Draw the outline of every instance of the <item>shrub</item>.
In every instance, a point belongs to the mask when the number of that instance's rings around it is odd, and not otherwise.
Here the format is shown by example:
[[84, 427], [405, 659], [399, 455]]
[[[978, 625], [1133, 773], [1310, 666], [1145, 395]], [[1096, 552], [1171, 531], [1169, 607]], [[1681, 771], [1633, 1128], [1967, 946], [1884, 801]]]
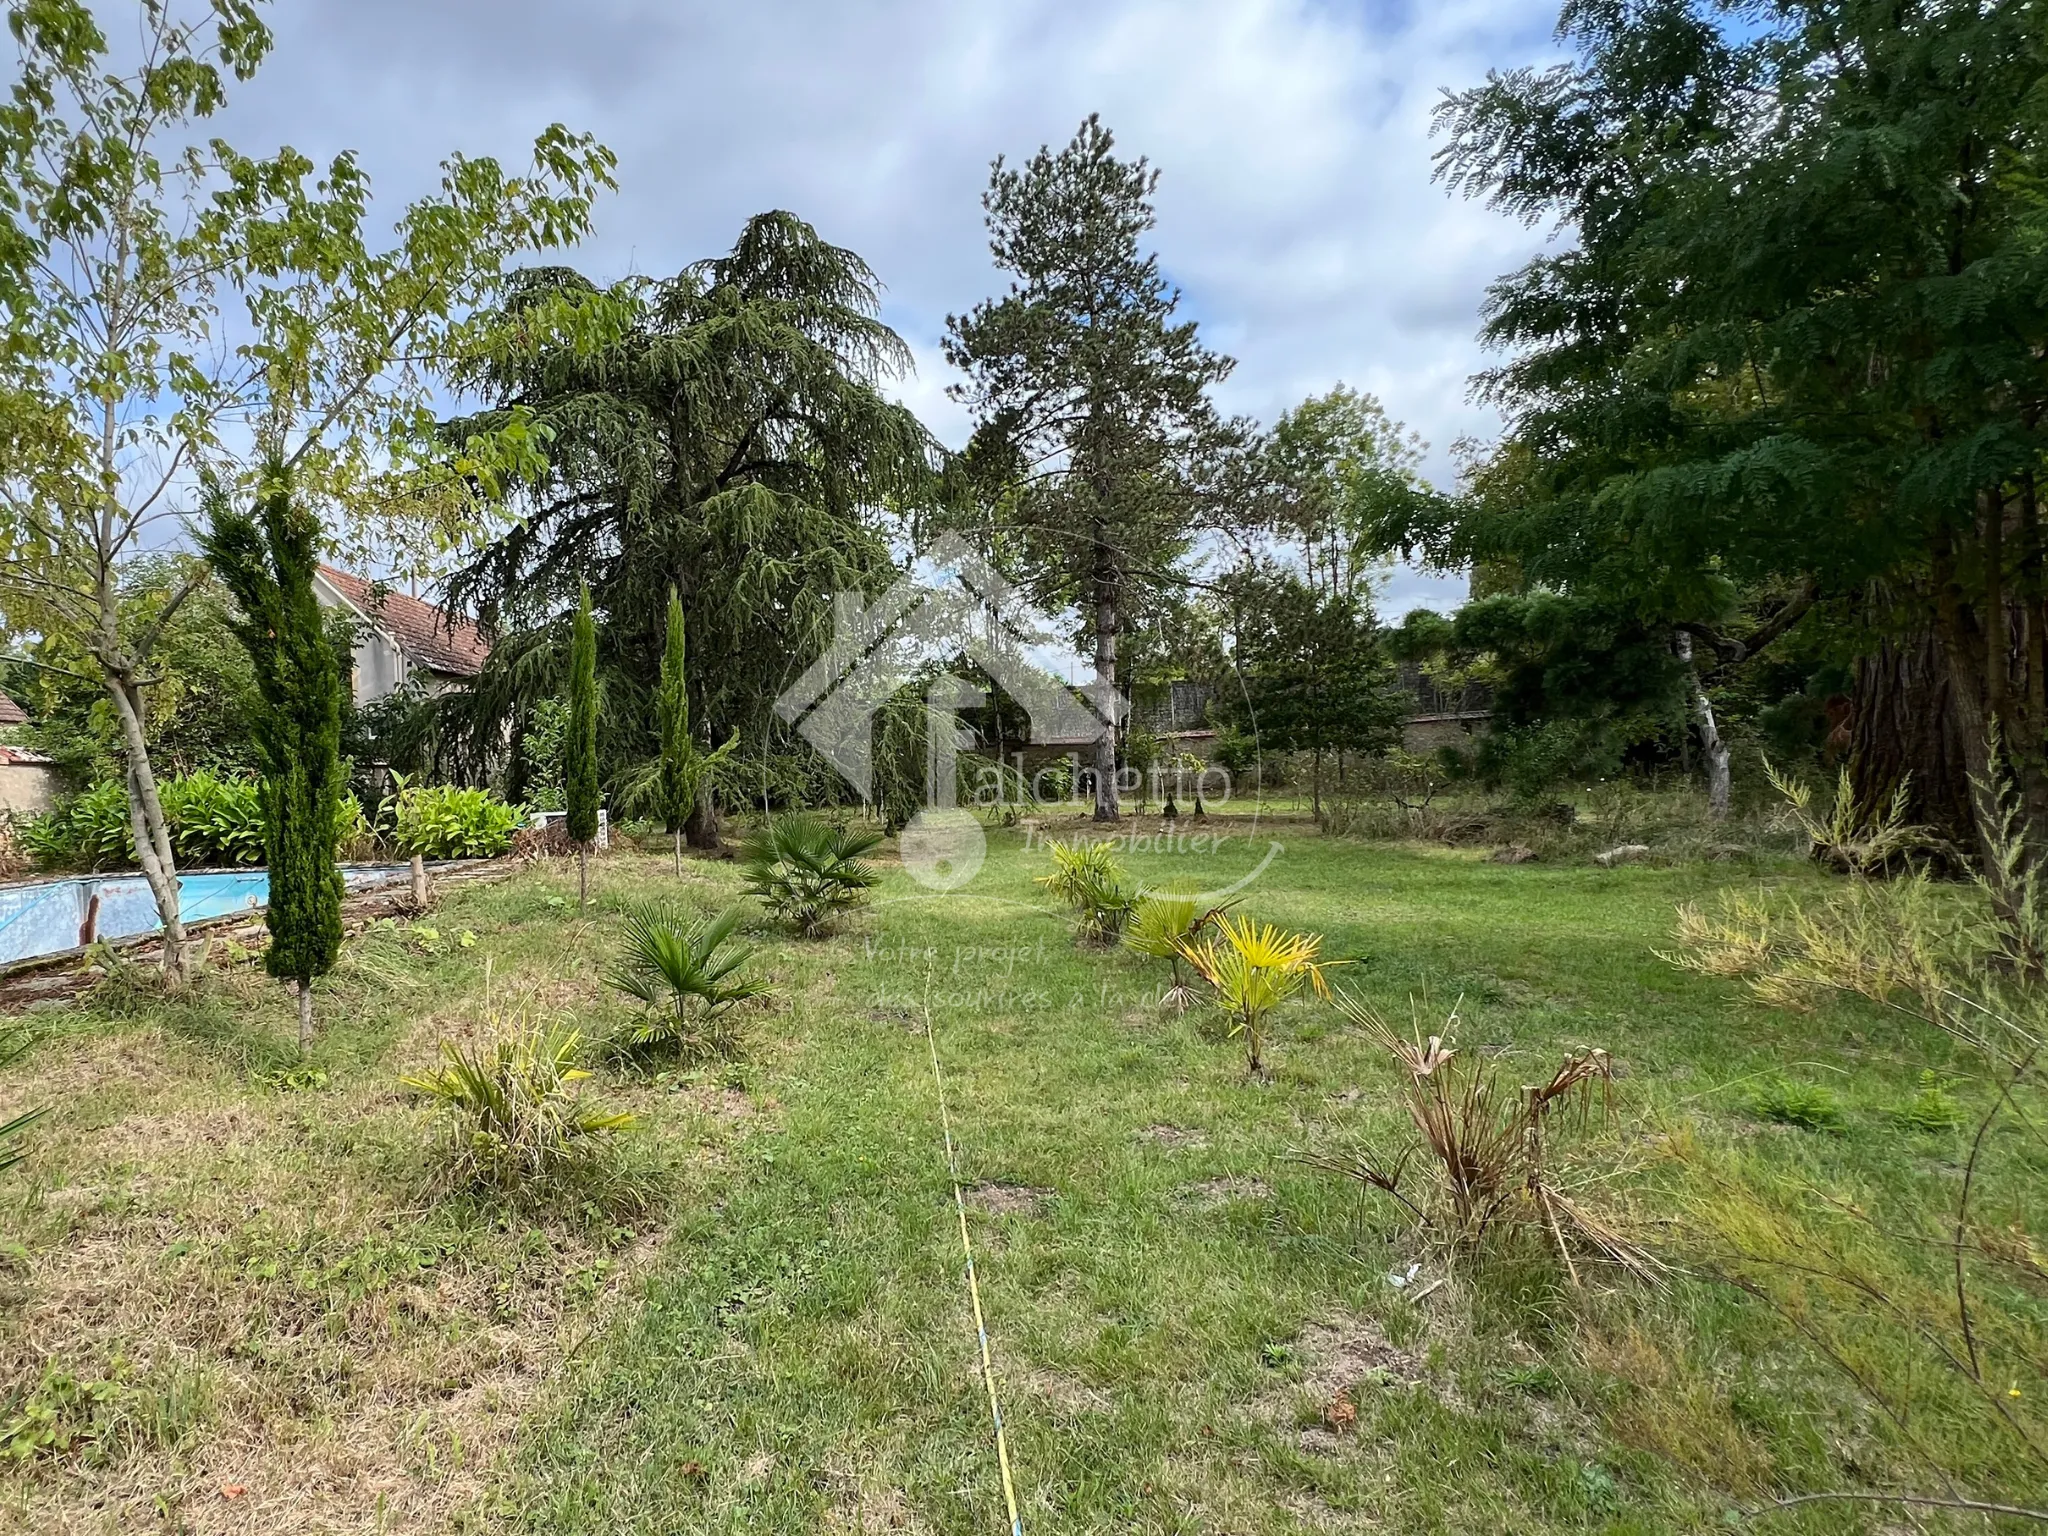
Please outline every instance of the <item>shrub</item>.
[[556, 1023], [520, 1024], [512, 1036], [489, 1045], [465, 1045], [443, 1040], [439, 1070], [403, 1078], [402, 1084], [430, 1097], [447, 1110], [452, 1125], [445, 1150], [457, 1186], [483, 1189], [511, 1199], [544, 1201], [565, 1194], [582, 1195], [614, 1181], [616, 1133], [633, 1126], [635, 1117], [583, 1104], [577, 1086], [591, 1075], [578, 1065], [586, 1043], [580, 1031]]
[[[253, 866], [263, 863], [263, 821], [257, 784], [201, 771], [159, 781], [158, 790], [175, 856], [181, 865]], [[42, 816], [27, 819], [21, 826], [22, 843], [41, 865], [53, 867], [98, 867], [109, 864], [133, 865], [135, 854], [125, 787], [117, 781], [103, 781]]]
[[1216, 1001], [1230, 1019], [1231, 1035], [1243, 1037], [1250, 1072], [1262, 1071], [1264, 1042], [1271, 1014], [1308, 984], [1325, 997], [1329, 994], [1323, 969], [1342, 962], [1319, 961], [1321, 935], [1290, 933], [1249, 918], [1237, 919], [1225, 914], [1216, 917], [1218, 937], [1180, 943], [1179, 952], [1213, 988]]
[[860, 856], [883, 840], [878, 832], [835, 826], [812, 814], [801, 813], [774, 817], [746, 840], [741, 849], [741, 865], [748, 878], [747, 892], [762, 899], [774, 913], [807, 937], [820, 934], [835, 917], [860, 903], [880, 878]]
[[737, 906], [711, 918], [695, 917], [673, 902], [654, 902], [631, 909], [626, 916], [624, 952], [609, 984], [648, 1005], [645, 1017], [628, 1032], [623, 1043], [639, 1049], [656, 1049], [688, 1055], [707, 1051], [728, 1055], [738, 1041], [730, 1019], [735, 1004], [766, 992], [766, 981], [739, 975], [754, 955], [749, 947], [730, 942], [743, 914]]
[[1658, 1274], [1656, 1261], [1571, 1197], [1555, 1156], [1558, 1125], [1584, 1129], [1595, 1095], [1605, 1107], [1613, 1073], [1606, 1052], [1595, 1048], [1570, 1053], [1546, 1082], [1504, 1089], [1490, 1064], [1457, 1051], [1447, 1035], [1410, 1039], [1398, 1035], [1372, 1007], [1354, 996], [1341, 995], [1337, 1007], [1395, 1061], [1401, 1070], [1400, 1101], [1418, 1135], [1393, 1158], [1361, 1149], [1303, 1159], [1387, 1194], [1450, 1247], [1472, 1253], [1491, 1231], [1519, 1226], [1547, 1234], [1575, 1284], [1580, 1280], [1575, 1246], [1648, 1278]]
[[[159, 790], [176, 857], [181, 865], [259, 866], [264, 860], [264, 823], [258, 787], [254, 781], [223, 778], [201, 771], [164, 781]], [[125, 845], [132, 853], [132, 840]]]
[[1173, 982], [1161, 999], [1161, 1003], [1183, 1013], [1193, 1000], [1193, 991], [1184, 981], [1181, 969], [1183, 947], [1197, 939], [1235, 901], [1209, 906], [1195, 896], [1176, 893], [1158, 893], [1140, 897], [1123, 938], [1124, 947], [1140, 954], [1169, 961]]
[[1108, 841], [1068, 844], [1049, 839], [1046, 846], [1055, 866], [1052, 872], [1035, 880], [1069, 905], [1079, 917], [1079, 937], [1096, 942], [1113, 944], [1122, 932], [1138, 900], [1115, 856], [1114, 845]]
[[481, 789], [450, 786], [416, 786], [402, 783], [394, 796], [388, 799], [392, 843], [403, 853], [433, 859], [498, 857], [510, 850], [515, 835], [526, 824], [525, 812]]
[[1813, 789], [1802, 781], [1782, 775], [1767, 759], [1762, 766], [1772, 786], [1784, 799], [1783, 817], [1806, 837], [1812, 858], [1846, 874], [1875, 874], [1927, 842], [1927, 831], [1907, 822], [1910, 785], [1902, 779], [1889, 802], [1881, 809], [1858, 806], [1848, 766], [1841, 767], [1833, 799], [1825, 814], [1815, 811]]
[[[254, 781], [221, 776], [204, 770], [160, 781], [159, 791], [176, 860], [183, 867], [256, 867], [265, 861], [265, 831], [259, 788]], [[135, 854], [124, 785], [112, 780], [101, 782], [45, 814], [20, 820], [16, 831], [24, 849], [44, 868], [90, 868], [134, 865]], [[338, 816], [337, 856], [346, 859], [372, 858], [378, 852], [374, 833], [358, 802], [344, 795]], [[441, 791], [433, 793], [476, 795], [481, 791]]]
[[1824, 1087], [1775, 1077], [1765, 1083], [1751, 1096], [1750, 1107], [1761, 1118], [1807, 1131], [1836, 1135], [1842, 1134], [1846, 1126], [1844, 1114], [1836, 1097]]

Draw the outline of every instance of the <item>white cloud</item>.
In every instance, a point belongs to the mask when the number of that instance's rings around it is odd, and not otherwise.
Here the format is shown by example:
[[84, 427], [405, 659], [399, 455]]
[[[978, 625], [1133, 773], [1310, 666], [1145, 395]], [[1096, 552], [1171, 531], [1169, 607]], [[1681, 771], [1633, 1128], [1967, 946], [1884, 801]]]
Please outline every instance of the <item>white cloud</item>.
[[[943, 319], [996, 289], [977, 204], [991, 158], [1065, 140], [1085, 113], [1099, 110], [1125, 148], [1162, 168], [1157, 246], [1207, 336], [1240, 361], [1222, 396], [1227, 408], [1266, 417], [1341, 380], [1372, 391], [1430, 442], [1429, 473], [1445, 481], [1454, 438], [1496, 430], [1490, 414], [1466, 399], [1466, 379], [1483, 361], [1473, 339], [1484, 285], [1535, 249], [1540, 235], [1444, 192], [1431, 181], [1429, 116], [1441, 88], [1475, 84], [1487, 70], [1551, 58], [1554, 0], [1445, 0], [1433, 6], [1324, 0], [921, 0], [758, 0], [735, 6], [596, 0], [330, 0], [278, 9], [278, 55], [237, 97], [224, 126], [244, 149], [284, 140], [317, 156], [356, 147], [391, 205], [430, 186], [435, 161], [451, 149], [513, 157], [550, 120], [592, 130], [620, 154], [621, 191], [600, 209], [597, 237], [570, 259], [598, 274], [665, 273], [726, 247], [748, 214], [788, 206], [867, 258], [888, 285], [886, 314], [915, 346], [921, 372], [904, 393], [943, 438], [961, 441], [966, 421], [944, 397]], [[1443, 601], [1438, 586], [1407, 578], [1388, 594], [1391, 612], [1414, 596]]]

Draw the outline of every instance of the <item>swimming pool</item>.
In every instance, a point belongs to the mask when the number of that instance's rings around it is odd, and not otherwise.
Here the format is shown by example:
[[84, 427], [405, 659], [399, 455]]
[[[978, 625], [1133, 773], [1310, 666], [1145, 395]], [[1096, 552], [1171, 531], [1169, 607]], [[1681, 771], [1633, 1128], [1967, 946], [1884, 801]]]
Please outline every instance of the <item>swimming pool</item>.
[[[0, 886], [0, 967], [81, 947], [100, 939], [115, 940], [152, 934], [160, 930], [154, 899], [139, 873], [68, 878]], [[263, 909], [268, 897], [267, 869], [192, 872], [180, 875], [182, 913], [187, 924]], [[407, 877], [407, 865], [343, 866], [344, 881], [350, 890], [369, 888]]]

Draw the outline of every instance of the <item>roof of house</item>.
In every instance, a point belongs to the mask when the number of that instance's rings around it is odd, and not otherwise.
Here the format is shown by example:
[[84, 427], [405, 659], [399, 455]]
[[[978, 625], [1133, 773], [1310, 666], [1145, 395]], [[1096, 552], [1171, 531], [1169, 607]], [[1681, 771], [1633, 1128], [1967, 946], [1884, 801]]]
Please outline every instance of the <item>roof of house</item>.
[[479, 674], [491, 648], [474, 622], [447, 613], [437, 606], [362, 577], [323, 564], [319, 573], [357, 611], [396, 642], [416, 664], [443, 674], [467, 677]]
[[28, 723], [29, 716], [20, 704], [3, 692], [0, 692], [0, 727]]

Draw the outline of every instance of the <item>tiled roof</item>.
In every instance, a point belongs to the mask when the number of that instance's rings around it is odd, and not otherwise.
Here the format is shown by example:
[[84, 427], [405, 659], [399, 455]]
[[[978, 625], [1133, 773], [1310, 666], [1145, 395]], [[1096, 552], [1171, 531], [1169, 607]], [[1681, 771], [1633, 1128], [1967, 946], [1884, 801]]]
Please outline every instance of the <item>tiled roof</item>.
[[415, 664], [445, 675], [468, 677], [478, 675], [491, 649], [474, 622], [450, 615], [437, 606], [331, 566], [320, 567], [321, 576], [364, 616], [397, 643]]
[[27, 723], [29, 718], [25, 710], [14, 700], [4, 692], [0, 692], [0, 727]]

